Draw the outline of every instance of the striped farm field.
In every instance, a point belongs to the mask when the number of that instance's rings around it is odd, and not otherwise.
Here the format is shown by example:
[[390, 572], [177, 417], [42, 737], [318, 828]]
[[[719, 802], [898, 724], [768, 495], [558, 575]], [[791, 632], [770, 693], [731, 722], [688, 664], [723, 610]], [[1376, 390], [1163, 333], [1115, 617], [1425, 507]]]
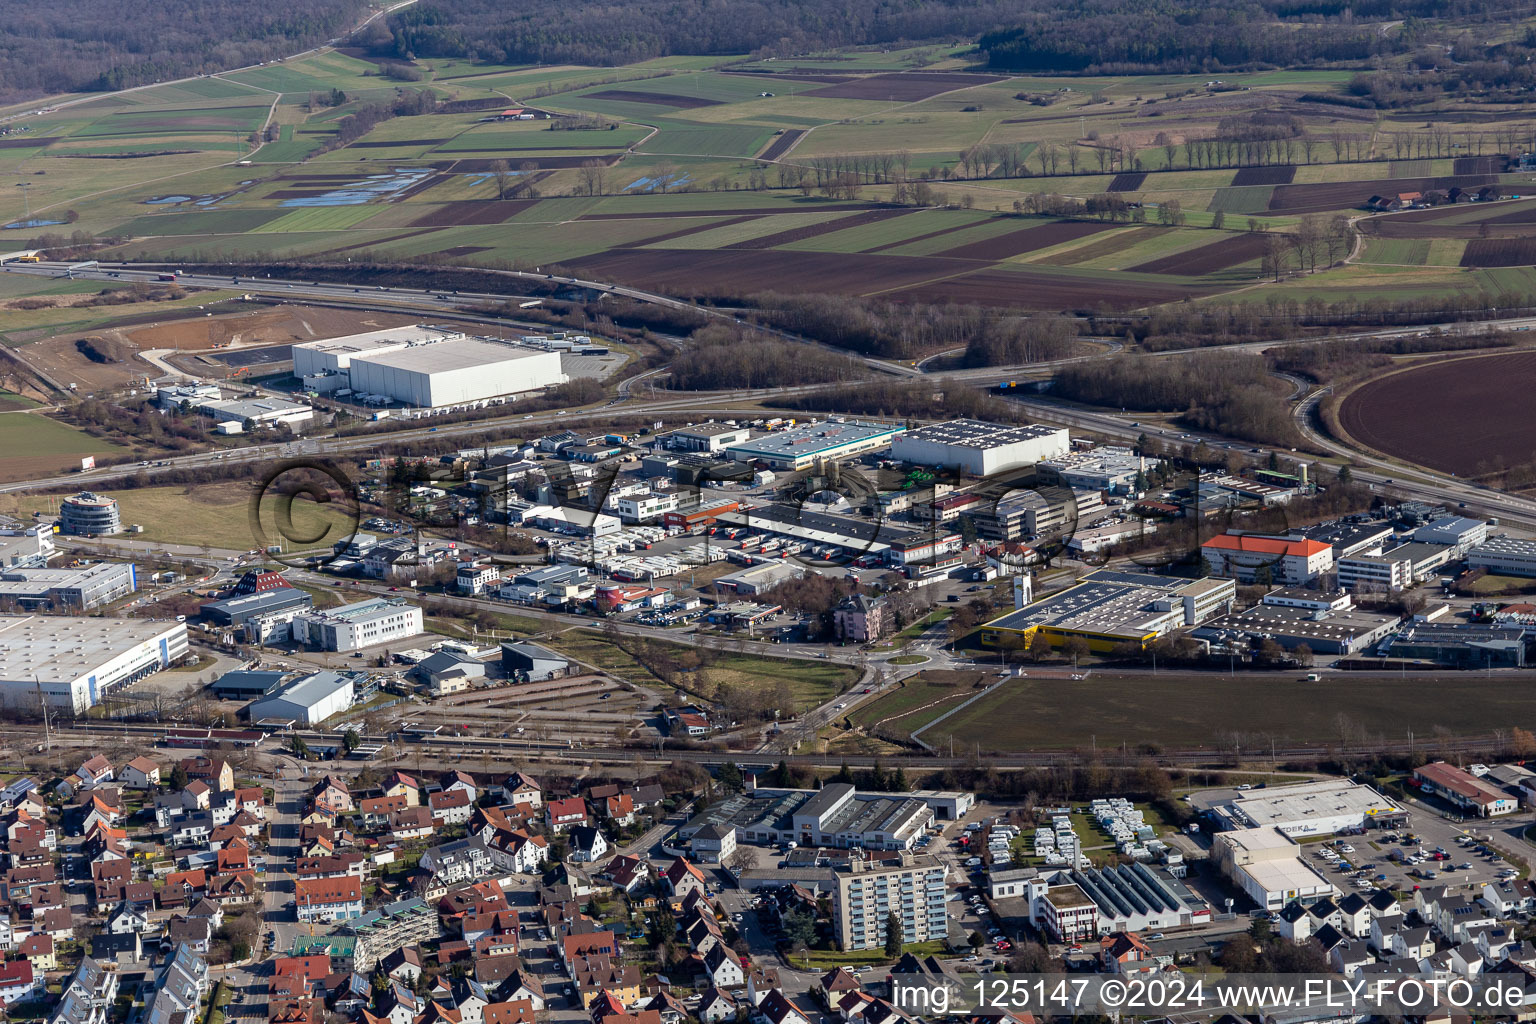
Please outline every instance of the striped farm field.
[[274, 220], [253, 229], [262, 233], [297, 231], [318, 231], [350, 228], [367, 220], [379, 211], [376, 206], [362, 205], [360, 206], [318, 207], [293, 210]]
[[946, 210], [916, 210], [904, 216], [852, 227], [840, 227], [835, 231], [796, 243], [794, 248], [811, 251], [855, 253], [894, 248], [935, 231], [950, 229], [959, 229], [991, 219], [991, 214]]
[[1122, 254], [1142, 242], [1154, 240], [1173, 233], [1173, 229], [1154, 226], [1144, 226], [1122, 231], [1103, 237], [1087, 240], [1085, 244], [1059, 250], [1038, 258], [1028, 259], [1029, 263], [1050, 266], [1071, 266], [1086, 263], [1091, 260]]
[[1015, 218], [993, 217], [959, 231], [949, 232], [881, 251], [883, 255], [926, 256], [974, 243], [1018, 230], [1021, 223]]
[[[710, 249], [732, 246], [761, 237], [825, 223], [830, 215], [820, 212], [774, 214], [654, 244], [653, 248]], [[655, 230], [654, 221], [650, 227]]]

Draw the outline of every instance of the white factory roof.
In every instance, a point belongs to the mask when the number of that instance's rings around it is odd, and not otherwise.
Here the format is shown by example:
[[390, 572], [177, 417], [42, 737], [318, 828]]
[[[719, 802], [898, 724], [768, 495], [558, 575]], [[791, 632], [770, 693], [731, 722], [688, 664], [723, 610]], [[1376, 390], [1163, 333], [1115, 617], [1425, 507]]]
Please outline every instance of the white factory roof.
[[328, 698], [338, 690], [353, 684], [353, 680], [330, 670], [322, 670], [300, 678], [265, 696], [257, 703], [265, 703], [272, 700], [283, 700], [302, 707], [311, 707]]
[[972, 419], [958, 419], [929, 425], [907, 433], [904, 439], [940, 443], [958, 447], [986, 449], [1019, 442], [1053, 436], [1065, 432], [1065, 428], [1047, 426], [1038, 424], [1020, 425], [1008, 425]]
[[470, 368], [509, 361], [549, 355], [547, 353], [502, 343], [477, 339], [465, 338], [411, 346], [359, 357], [370, 365], [391, 367], [403, 370], [426, 373]]
[[1281, 849], [1300, 849], [1299, 845], [1291, 838], [1276, 828], [1264, 826], [1217, 833], [1218, 838], [1236, 848], [1252, 853]]
[[1281, 826], [1310, 819], [1322, 819], [1340, 816], [1386, 814], [1396, 812], [1399, 808], [1370, 787], [1345, 780], [1313, 782], [1245, 794], [1234, 800], [1233, 806], [1255, 826]]
[[203, 408], [213, 410], [244, 419], [255, 419], [274, 414], [291, 414], [313, 411], [309, 405], [279, 399], [263, 397], [254, 399], [205, 402]]
[[405, 607], [410, 607], [407, 602], [397, 599], [377, 597], [341, 607], [305, 613], [308, 617], [318, 619], [340, 620], [350, 622], [367, 621], [372, 619], [385, 617]]
[[1298, 857], [1291, 857], [1273, 860], [1260, 860], [1242, 865], [1241, 870], [1247, 873], [1261, 889], [1267, 892], [1289, 892], [1331, 886], [1328, 880]]
[[0, 680], [68, 683], [88, 674], [127, 649], [176, 629], [185, 629], [184, 624], [162, 620], [141, 620], [30, 615], [26, 616], [0, 616]]
[[459, 333], [420, 325], [413, 325], [297, 344], [292, 347], [340, 355], [363, 355], [381, 350], [386, 350], [463, 336]]
[[827, 420], [800, 424], [757, 438], [728, 445], [725, 450], [735, 452], [753, 452], [771, 456], [790, 456], [813, 455], [872, 439], [897, 435], [905, 430], [900, 425], [876, 422]]

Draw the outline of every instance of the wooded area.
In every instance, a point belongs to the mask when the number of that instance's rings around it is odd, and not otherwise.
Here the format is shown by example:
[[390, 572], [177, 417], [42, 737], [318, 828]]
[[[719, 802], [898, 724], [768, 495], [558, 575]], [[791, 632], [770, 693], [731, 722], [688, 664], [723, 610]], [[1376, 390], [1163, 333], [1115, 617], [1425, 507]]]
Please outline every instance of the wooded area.
[[613, 66], [675, 54], [804, 53], [851, 45], [892, 43], [959, 36], [972, 37], [996, 25], [1011, 23], [1028, 8], [1024, 0], [934, 0], [921, 4], [904, 4], [886, 0], [856, 4], [829, 3], [824, 0], [787, 0], [781, 4], [759, 0], [624, 0], [586, 7], [491, 0], [424, 0], [395, 14], [372, 41], [397, 58], [458, 57], [507, 64], [538, 62]]
[[222, 71], [283, 57], [331, 39], [354, 25], [365, 6], [360, 0], [279, 0], [262, 4], [235, 3], [230, 0], [127, 0], [109, 3], [98, 0], [67, 0], [44, 4], [21, 0], [0, 0], [0, 103], [62, 92], [112, 90], [214, 71]]

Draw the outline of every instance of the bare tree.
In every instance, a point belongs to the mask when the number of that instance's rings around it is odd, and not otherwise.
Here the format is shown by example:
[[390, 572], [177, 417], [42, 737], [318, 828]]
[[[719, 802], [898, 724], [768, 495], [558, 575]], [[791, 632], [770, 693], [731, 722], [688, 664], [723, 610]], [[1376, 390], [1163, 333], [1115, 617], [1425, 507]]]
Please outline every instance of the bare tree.
[[605, 179], [606, 165], [598, 160], [587, 160], [582, 163], [579, 169], [579, 179], [583, 190], [589, 196], [595, 196], [603, 194], [605, 190]]
[[491, 171], [498, 200], [507, 198], [512, 176], [509, 163], [504, 159], [496, 159], [491, 166]]

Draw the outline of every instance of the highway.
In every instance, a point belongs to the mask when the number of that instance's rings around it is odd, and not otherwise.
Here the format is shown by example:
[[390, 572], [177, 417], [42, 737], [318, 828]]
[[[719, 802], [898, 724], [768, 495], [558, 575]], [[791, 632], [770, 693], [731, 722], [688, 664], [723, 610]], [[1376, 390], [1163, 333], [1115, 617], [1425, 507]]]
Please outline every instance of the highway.
[[[228, 453], [202, 453], [156, 461], [150, 466], [124, 466], [0, 485], [0, 492], [85, 483], [103, 484], [141, 471], [151, 477], [174, 470], [229, 460], [239, 464], [287, 457], [340, 455], [419, 440], [471, 435], [516, 427], [519, 431], [624, 414], [697, 417], [758, 413], [778, 400], [842, 386], [823, 384], [733, 392], [660, 393], [642, 401], [636, 385], [665, 375], [665, 366], [621, 381], [616, 397], [602, 407], [492, 417], [463, 423], [415, 427], [355, 437], [316, 437], [290, 445], [261, 445]], [[503, 324], [508, 321], [475, 316], [468, 306], [528, 297], [503, 293], [351, 285], [289, 279], [185, 272], [177, 280], [186, 287], [238, 290], [261, 298], [325, 302], [371, 309], [445, 315]], [[1402, 497], [1444, 503], [1520, 525], [1536, 527], [1536, 503], [1487, 489], [1427, 470], [1406, 467], [1353, 450], [1320, 434], [1309, 420], [1325, 389], [1305, 395], [1293, 406], [1299, 430], [1318, 448], [1354, 462], [1358, 481]], [[1041, 419], [1128, 441], [1144, 432], [1175, 443], [1204, 443], [1219, 449], [1246, 451], [1248, 447], [1219, 436], [1132, 425], [1130, 416], [1087, 410], [1041, 396], [1011, 397]], [[1122, 346], [1113, 342], [1100, 351], [1043, 363], [927, 372], [910, 364], [864, 356], [860, 361], [879, 373], [921, 378], [937, 384], [990, 385], [999, 380], [1045, 376], [1065, 365], [1117, 355]], [[564, 276], [500, 270], [487, 272], [517, 283], [563, 284], [671, 308], [695, 310], [716, 318], [735, 320], [734, 311], [702, 307], [669, 296], [617, 284]], [[73, 263], [3, 264], [4, 272], [113, 282], [154, 281], [171, 267], [108, 263], [72, 271]], [[1450, 323], [1357, 332], [1334, 339], [1398, 337], [1467, 329], [1465, 324]], [[1260, 353], [1279, 346], [1320, 343], [1316, 337], [1248, 342], [1220, 349]], [[1517, 331], [1536, 329], [1536, 317], [1518, 317], [1485, 322], [1478, 327]], [[1284, 374], [1298, 398], [1308, 385], [1302, 379]], [[785, 339], [826, 348], [818, 342], [774, 329]], [[1200, 349], [1180, 349], [1155, 353], [1158, 358], [1183, 356]], [[1291, 461], [1292, 452], [1273, 449]], [[1273, 446], [1259, 446], [1261, 456]]]

